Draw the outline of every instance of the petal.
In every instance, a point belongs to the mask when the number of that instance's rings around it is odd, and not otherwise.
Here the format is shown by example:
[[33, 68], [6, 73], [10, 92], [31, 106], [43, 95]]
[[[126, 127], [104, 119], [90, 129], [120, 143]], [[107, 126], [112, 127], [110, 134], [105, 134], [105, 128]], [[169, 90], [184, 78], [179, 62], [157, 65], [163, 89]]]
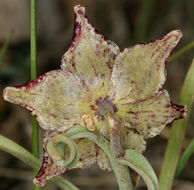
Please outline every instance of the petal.
[[44, 186], [48, 180], [52, 178], [65, 172], [66, 170], [67, 172], [67, 168], [62, 167], [58, 166], [54, 163], [52, 159], [48, 154], [46, 150], [46, 146], [50, 139], [51, 138], [58, 133], [54, 132], [51, 132], [49, 131], [44, 135], [43, 142], [43, 148], [44, 152], [42, 166], [39, 171], [33, 182], [38, 185], [40, 186]]
[[79, 154], [79, 160], [77, 164], [76, 164], [74, 168], [81, 168], [83, 169], [91, 167], [93, 164], [97, 162], [96, 156], [97, 154], [97, 146], [91, 141], [87, 139], [80, 139], [76, 141], [76, 142], [78, 146]]
[[62, 133], [56, 132], [52, 132], [50, 131], [45, 134], [43, 141], [44, 153], [42, 166], [38, 174], [34, 180], [34, 184], [35, 183], [40, 186], [44, 186], [48, 180], [69, 170], [71, 169], [80, 168], [84, 169], [92, 166], [97, 161], [96, 157], [97, 153], [97, 147], [93, 142], [88, 140], [89, 139], [80, 139], [75, 141], [78, 147], [79, 153], [79, 160], [76, 165], [72, 168], [68, 168], [68, 169], [64, 167], [56, 165], [52, 159], [47, 152], [46, 146], [47, 148], [47, 144], [51, 139], [51, 138]]
[[47, 152], [44, 152], [42, 167], [40, 169], [36, 177], [33, 181], [33, 182], [39, 186], [44, 186], [48, 180], [63, 173], [69, 169], [62, 167], [56, 165], [48, 155]]
[[123, 148], [123, 149], [127, 150], [125, 149], [132, 149], [140, 153], [143, 153], [145, 151], [146, 143], [143, 137], [143, 135], [142, 135], [132, 128], [128, 127], [129, 126], [122, 125], [120, 129], [121, 140], [121, 144]]
[[71, 127], [76, 124], [80, 124], [80, 119], [83, 114], [88, 112], [89, 107], [87, 102], [88, 100], [88, 95], [81, 82], [78, 78], [68, 71], [58, 70], [53, 71], [49, 72], [35, 80], [24, 86], [14, 87], [7, 87], [4, 91], [4, 96], [5, 100], [6, 100], [24, 107], [31, 111], [32, 115], [36, 116], [40, 126], [47, 130], [64, 130]]
[[158, 135], [165, 126], [167, 124], [175, 120], [175, 119], [184, 118], [186, 110], [184, 106], [177, 106], [171, 103], [170, 100], [169, 96], [166, 90], [161, 90], [154, 96], [143, 101], [137, 101], [136, 103], [132, 104], [126, 104], [120, 105], [116, 108], [118, 108], [117, 117], [121, 120], [125, 121], [128, 126], [135, 129], [138, 133], [142, 134], [146, 138], [152, 137]]
[[97, 160], [99, 168], [105, 171], [112, 171], [112, 167], [111, 166], [108, 158], [106, 154], [103, 150], [99, 148], [99, 150], [97, 156]]
[[174, 48], [178, 42], [182, 35], [180, 31], [176, 30], [172, 31], [163, 37], [153, 42], [146, 44], [137, 45], [133, 47], [126, 49], [121, 53], [117, 56], [113, 70], [110, 86], [109, 96], [111, 96], [115, 103], [128, 103], [133, 102], [147, 98], [154, 95], [157, 91], [161, 88], [165, 81], [165, 64], [171, 52]]
[[[76, 16], [74, 36], [73, 40], [68, 50], [62, 58], [62, 69], [68, 70], [74, 73], [90, 88], [91, 86], [93, 87], [92, 91], [95, 92], [99, 90], [104, 94], [107, 95], [108, 87], [109, 82], [111, 73], [115, 58], [119, 52], [119, 48], [111, 41], [106, 41], [103, 36], [96, 32], [87, 18], [84, 7], [79, 5], [74, 7], [74, 9]], [[100, 81], [95, 83], [94, 79]]]
[[[125, 125], [122, 123], [120, 127], [120, 132], [121, 144], [124, 150], [131, 149], [132, 149], [138, 152], [139, 153], [143, 154], [143, 151], [144, 153], [146, 147], [146, 143], [143, 136], [134, 129], [129, 126]], [[130, 173], [134, 187], [136, 187], [136, 186], [138, 182], [140, 177], [134, 170], [130, 169]]]

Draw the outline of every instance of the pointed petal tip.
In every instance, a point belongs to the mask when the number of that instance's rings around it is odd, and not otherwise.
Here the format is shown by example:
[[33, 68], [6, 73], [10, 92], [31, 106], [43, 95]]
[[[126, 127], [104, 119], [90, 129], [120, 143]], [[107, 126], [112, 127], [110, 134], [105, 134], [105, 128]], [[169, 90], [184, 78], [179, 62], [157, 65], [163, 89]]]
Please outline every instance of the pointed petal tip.
[[76, 5], [75, 7], [74, 5], [74, 11], [76, 15], [85, 15], [86, 14], [85, 9], [86, 8], [80, 5]]
[[187, 113], [187, 106], [176, 105], [176, 104], [171, 103], [172, 108], [177, 112], [177, 116], [176, 116], [175, 120], [180, 119], [184, 119], [186, 117]]
[[181, 39], [183, 35], [181, 31], [178, 29], [177, 30], [173, 30], [166, 35], [168, 35], [172, 37], [174, 37], [177, 42]]
[[25, 98], [26, 94], [24, 90], [22, 90], [26, 87], [6, 87], [3, 92], [3, 96], [4, 100], [5, 100], [12, 103], [19, 105], [26, 108], [27, 109], [31, 112], [35, 111], [33, 110], [35, 109], [25, 103]]
[[15, 87], [6, 87], [3, 91], [3, 96], [4, 100], [11, 102], [13, 102], [11, 100], [13, 99], [11, 98], [14, 91], [15, 91]]
[[147, 43], [149, 46], [149, 44], [158, 43], [164, 42], [164, 46], [165, 44], [170, 47], [171, 51], [173, 50], [179, 41], [182, 37], [183, 35], [181, 31], [177, 29], [178, 30], [173, 30], [169, 32], [160, 38], [157, 39]]
[[41, 181], [36, 178], [34, 178], [33, 183], [37, 185], [38, 186], [44, 186], [46, 183], [46, 181]]
[[19, 104], [20, 104], [24, 94], [21, 92], [23, 92], [22, 88], [23, 90], [23, 85], [22, 87], [18, 86], [19, 87], [15, 86], [17, 87], [9, 86], [11, 87], [6, 87], [3, 91], [3, 96], [4, 100], [5, 100], [12, 103]]

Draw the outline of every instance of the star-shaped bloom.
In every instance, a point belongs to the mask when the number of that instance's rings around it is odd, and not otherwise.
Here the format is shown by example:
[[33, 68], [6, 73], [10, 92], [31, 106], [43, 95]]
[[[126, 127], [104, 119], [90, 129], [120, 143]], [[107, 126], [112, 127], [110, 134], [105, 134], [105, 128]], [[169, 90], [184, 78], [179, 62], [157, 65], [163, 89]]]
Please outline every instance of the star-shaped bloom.
[[[103, 135], [112, 145], [113, 150], [119, 151], [117, 156], [122, 155], [122, 150], [131, 148], [141, 153], [145, 150], [145, 138], [153, 137], [159, 134], [165, 125], [177, 119], [185, 117], [185, 107], [176, 105], [171, 102], [167, 91], [162, 88], [166, 78], [165, 64], [171, 52], [177, 44], [182, 35], [178, 29], [170, 32], [161, 38], [149, 43], [137, 45], [127, 48], [120, 52], [116, 44], [111, 41], [107, 40], [95, 30], [89, 21], [86, 16], [84, 7], [76, 5], [74, 9], [76, 17], [74, 36], [70, 46], [65, 54], [63, 55], [61, 69], [51, 71], [24, 86], [12, 87], [7, 87], [4, 91], [4, 99], [24, 107], [30, 111], [37, 119], [40, 127], [48, 131], [45, 136], [43, 143], [44, 153], [43, 165], [35, 180], [38, 185], [44, 185], [48, 179], [64, 172], [69, 169], [62, 166], [57, 165], [51, 156], [48, 154], [47, 147], [48, 142], [55, 136], [59, 134], [64, 133], [74, 126], [81, 125], [86, 127], [89, 131]], [[104, 152], [90, 140], [85, 139], [75, 140], [79, 150], [79, 159], [74, 168], [86, 168], [97, 162], [100, 167], [105, 170], [111, 170], [111, 167]]]

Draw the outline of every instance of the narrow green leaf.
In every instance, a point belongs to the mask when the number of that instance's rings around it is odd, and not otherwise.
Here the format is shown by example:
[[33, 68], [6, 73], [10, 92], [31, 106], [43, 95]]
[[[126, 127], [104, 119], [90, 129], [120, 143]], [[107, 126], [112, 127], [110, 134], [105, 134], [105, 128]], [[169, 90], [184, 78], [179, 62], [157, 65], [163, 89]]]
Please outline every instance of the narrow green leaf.
[[2, 63], [2, 61], [5, 54], [9, 46], [11, 39], [12, 33], [10, 33], [7, 38], [2, 47], [0, 51], [0, 66]]
[[175, 177], [177, 177], [179, 175], [186, 163], [187, 162], [194, 151], [194, 139], [193, 139], [187, 148], [184, 152], [180, 159], [178, 164], [177, 165], [176, 171], [175, 173]]
[[186, 131], [186, 129], [191, 113], [192, 106], [194, 98], [194, 60], [193, 60], [184, 82], [184, 84], [182, 88], [179, 100], [179, 104], [182, 105], [187, 105], [187, 117], [184, 119], [178, 120], [173, 123], [171, 131], [170, 139], [169, 139], [165, 154], [163, 163], [160, 176], [159, 181], [160, 190], [170, 190], [172, 187], [176, 168], [179, 158], [182, 147], [183, 142]]
[[124, 158], [120, 158], [119, 161], [120, 164], [123, 164], [128, 166], [134, 170], [142, 177], [145, 182], [147, 186], [148, 190], [159, 190], [158, 181], [155, 173], [151, 166], [145, 157], [142, 155], [133, 150], [129, 149], [127, 149]]
[[173, 61], [180, 56], [186, 52], [192, 49], [193, 47], [194, 49], [194, 41], [188, 44], [184, 47], [174, 54], [168, 59], [168, 63], [169, 63]]
[[[16, 143], [9, 139], [1, 135], [0, 136], [0, 150], [2, 150], [11, 154], [22, 161], [26, 164], [31, 167], [37, 171], [41, 166], [41, 161], [39, 160], [33, 155], [25, 149]], [[58, 176], [50, 180], [53, 181], [58, 186], [62, 189], [65, 190], [80, 190], [70, 182], [69, 181], [65, 179], [60, 176]]]

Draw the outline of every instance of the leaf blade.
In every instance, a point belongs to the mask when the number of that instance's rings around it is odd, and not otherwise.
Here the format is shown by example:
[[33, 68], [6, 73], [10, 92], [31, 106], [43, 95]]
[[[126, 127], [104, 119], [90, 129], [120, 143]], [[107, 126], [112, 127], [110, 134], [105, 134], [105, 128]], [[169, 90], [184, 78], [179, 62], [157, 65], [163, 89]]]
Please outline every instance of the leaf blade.
[[161, 171], [159, 179], [160, 190], [170, 190], [172, 187], [175, 172], [178, 161], [182, 147], [187, 125], [191, 114], [192, 106], [194, 98], [194, 58], [190, 67], [184, 82], [184, 84], [181, 91], [179, 100], [179, 104], [183, 105], [187, 105], [187, 117], [184, 119], [175, 121], [172, 126], [171, 135], [169, 140], [168, 143], [165, 154]]
[[128, 166], [134, 170], [142, 177], [146, 184], [149, 190], [159, 190], [158, 181], [154, 171], [149, 163], [144, 156], [131, 149], [127, 149], [124, 158], [120, 158], [119, 161], [119, 163], [123, 164]]
[[[11, 154], [22, 161], [29, 166], [36, 170], [38, 170], [41, 166], [41, 161], [39, 160], [33, 155], [25, 149], [16, 143], [9, 139], [1, 135], [0, 136], [0, 150], [2, 150]], [[62, 177], [60, 176], [58, 176], [50, 180], [53, 181], [58, 186], [62, 189], [65, 190], [80, 190], [70, 182]]]
[[177, 165], [176, 171], [175, 173], [175, 177], [177, 177], [180, 173], [186, 163], [187, 162], [194, 151], [194, 139], [193, 139], [187, 148], [184, 152], [179, 161]]

